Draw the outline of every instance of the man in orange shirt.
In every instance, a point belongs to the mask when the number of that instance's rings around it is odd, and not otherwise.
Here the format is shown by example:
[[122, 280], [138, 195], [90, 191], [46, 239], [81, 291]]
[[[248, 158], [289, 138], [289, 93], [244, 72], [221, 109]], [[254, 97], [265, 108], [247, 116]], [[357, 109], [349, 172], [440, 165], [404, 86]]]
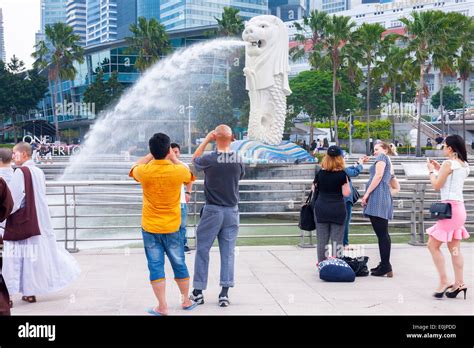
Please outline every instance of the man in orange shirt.
[[168, 311], [165, 293], [166, 285], [164, 267], [165, 260], [164, 255], [166, 254], [172, 266], [176, 281], [181, 293], [182, 308], [189, 311], [197, 305], [188, 299], [189, 288], [189, 273], [185, 262], [184, 247], [180, 237], [179, 229], [181, 222], [181, 212], [180, 197], [182, 185], [187, 184], [195, 180], [193, 174], [176, 157], [170, 146], [170, 139], [166, 134], [156, 133], [149, 141], [150, 154], [140, 159], [132, 167], [129, 175], [141, 184], [143, 191], [142, 226], [142, 232], [146, 256], [150, 273], [150, 280], [154, 293], [158, 300], [158, 307], [148, 309], [148, 313], [155, 315], [167, 315]]

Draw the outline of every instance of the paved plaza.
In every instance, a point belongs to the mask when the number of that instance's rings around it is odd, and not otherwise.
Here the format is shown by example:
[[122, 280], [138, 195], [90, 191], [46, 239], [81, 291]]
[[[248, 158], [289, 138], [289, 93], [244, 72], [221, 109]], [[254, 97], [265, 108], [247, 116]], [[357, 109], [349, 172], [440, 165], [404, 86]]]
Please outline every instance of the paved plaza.
[[[469, 288], [466, 301], [460, 294], [457, 299], [436, 300], [430, 296], [437, 286], [437, 275], [429, 253], [426, 247], [417, 247], [404, 244], [393, 245], [392, 256], [394, 278], [358, 277], [354, 283], [330, 283], [320, 280], [316, 268], [316, 249], [304, 249], [294, 246], [274, 246], [238, 247], [236, 259], [236, 287], [230, 290], [231, 307], [225, 308], [218, 307], [217, 298], [219, 291], [219, 249], [213, 248], [211, 252], [210, 277], [208, 290], [204, 292], [206, 303], [190, 312], [180, 310], [178, 293], [169, 262], [166, 266], [168, 281], [167, 290], [170, 315], [400, 315], [474, 315], [474, 243], [462, 243], [465, 260], [465, 280]], [[99, 249], [73, 254], [82, 267], [82, 275], [74, 284], [59, 293], [38, 298], [37, 304], [23, 303], [18, 296], [14, 296], [15, 304], [12, 315], [146, 315], [146, 309], [156, 303], [148, 278], [148, 272], [143, 249]], [[370, 257], [369, 267], [374, 267], [378, 262], [378, 249], [376, 245], [361, 246], [364, 254]], [[192, 275], [194, 256], [194, 252], [185, 256]], [[446, 257], [449, 253], [444, 247], [443, 251]], [[451, 277], [453, 269], [448, 268]]]

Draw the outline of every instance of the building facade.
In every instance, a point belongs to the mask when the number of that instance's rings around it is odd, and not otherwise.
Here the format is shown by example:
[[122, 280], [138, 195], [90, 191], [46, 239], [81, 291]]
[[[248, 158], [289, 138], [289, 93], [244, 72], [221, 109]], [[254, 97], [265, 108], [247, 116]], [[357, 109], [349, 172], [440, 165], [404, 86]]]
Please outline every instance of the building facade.
[[161, 0], [137, 0], [137, 17], [144, 17], [148, 19], [154, 18], [158, 20], [160, 19], [160, 6]]
[[240, 10], [239, 14], [245, 21], [255, 16], [268, 13], [268, 0], [177, 0], [161, 0], [160, 5], [160, 20], [167, 30], [183, 29], [216, 24], [216, 16], [218, 19], [221, 15], [224, 7], [232, 7]]
[[117, 39], [122, 39], [126, 37], [131, 36], [130, 29], [130, 25], [137, 23], [137, 0], [117, 0]]
[[40, 31], [44, 33], [45, 26], [49, 24], [50, 25], [58, 22], [67, 23], [67, 4], [68, 0], [41, 0], [41, 27]]
[[308, 5], [306, 1], [298, 0], [269, 0], [268, 7], [269, 5], [269, 13], [282, 19], [284, 22], [297, 20], [303, 18], [307, 14], [309, 9], [307, 6]]
[[67, 5], [67, 24], [73, 28], [75, 34], [80, 36], [81, 40], [80, 42], [83, 47], [86, 43], [87, 35], [87, 21], [86, 0], [68, 0]]
[[117, 0], [87, 0], [87, 32], [86, 45], [88, 46], [113, 41], [117, 39]]
[[6, 59], [6, 53], [4, 39], [4, 34], [3, 17], [3, 13], [1, 7], [0, 10], [0, 60], [4, 61], [5, 63]]

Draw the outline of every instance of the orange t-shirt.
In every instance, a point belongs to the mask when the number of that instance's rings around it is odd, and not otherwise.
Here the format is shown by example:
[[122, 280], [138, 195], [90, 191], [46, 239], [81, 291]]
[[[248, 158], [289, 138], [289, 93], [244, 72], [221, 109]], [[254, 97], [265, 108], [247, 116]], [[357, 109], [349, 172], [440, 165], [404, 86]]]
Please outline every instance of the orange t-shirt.
[[195, 177], [185, 165], [175, 164], [168, 160], [153, 160], [147, 164], [139, 164], [134, 166], [130, 171], [129, 176], [140, 182], [143, 190], [142, 227], [146, 232], [164, 234], [177, 232], [181, 223], [181, 211], [180, 198], [182, 185], [194, 181]]

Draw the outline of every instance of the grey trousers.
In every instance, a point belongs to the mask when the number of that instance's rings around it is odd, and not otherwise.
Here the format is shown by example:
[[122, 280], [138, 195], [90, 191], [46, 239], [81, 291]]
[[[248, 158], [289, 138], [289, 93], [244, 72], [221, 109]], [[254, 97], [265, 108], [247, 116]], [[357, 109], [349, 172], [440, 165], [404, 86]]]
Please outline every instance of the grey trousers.
[[196, 249], [193, 284], [194, 289], [203, 290], [207, 289], [209, 261], [209, 252], [216, 238], [218, 239], [220, 255], [220, 287], [234, 287], [234, 266], [235, 256], [234, 252], [239, 228], [239, 211], [237, 206], [233, 207], [227, 207], [205, 204], [200, 221], [196, 231]]
[[[316, 222], [317, 246], [318, 262], [324, 261], [326, 259], [330, 256], [338, 257], [342, 257], [343, 251], [344, 225], [340, 225], [332, 223], [320, 223]], [[329, 255], [328, 245], [331, 238], [332, 253]]]

